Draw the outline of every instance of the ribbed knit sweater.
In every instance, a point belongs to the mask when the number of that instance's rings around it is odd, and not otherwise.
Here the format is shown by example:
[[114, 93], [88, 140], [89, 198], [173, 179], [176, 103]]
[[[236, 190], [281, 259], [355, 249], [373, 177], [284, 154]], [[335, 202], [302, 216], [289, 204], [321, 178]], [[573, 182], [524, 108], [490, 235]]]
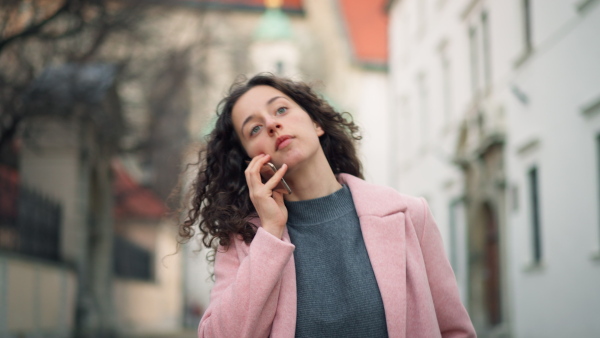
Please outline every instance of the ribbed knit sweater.
[[366, 249], [357, 215], [350, 190], [345, 185], [341, 189], [328, 196], [311, 200], [294, 202], [286, 202], [288, 213], [288, 231], [292, 242], [296, 247], [294, 252], [297, 286], [297, 308], [296, 337], [387, 337], [386, 321], [382, 300]]

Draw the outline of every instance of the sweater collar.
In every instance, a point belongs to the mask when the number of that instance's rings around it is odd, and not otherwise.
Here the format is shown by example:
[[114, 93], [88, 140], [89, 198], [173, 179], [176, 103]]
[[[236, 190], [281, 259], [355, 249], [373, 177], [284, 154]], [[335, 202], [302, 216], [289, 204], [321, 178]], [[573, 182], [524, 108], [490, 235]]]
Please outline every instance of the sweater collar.
[[350, 212], [355, 210], [351, 192], [347, 185], [343, 185], [342, 188], [329, 195], [319, 198], [301, 201], [296, 201], [292, 202], [286, 201], [285, 204], [288, 211], [288, 224], [297, 225], [311, 225], [324, 223], [338, 218]]

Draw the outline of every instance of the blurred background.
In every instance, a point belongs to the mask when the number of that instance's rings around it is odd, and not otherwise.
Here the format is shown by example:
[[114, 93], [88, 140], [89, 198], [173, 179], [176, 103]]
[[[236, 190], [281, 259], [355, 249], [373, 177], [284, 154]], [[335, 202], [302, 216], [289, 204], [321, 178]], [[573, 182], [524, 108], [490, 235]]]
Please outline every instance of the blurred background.
[[177, 224], [167, 210], [176, 210], [194, 173], [193, 163], [214, 123], [215, 106], [235, 79], [265, 71], [313, 83], [321, 95], [340, 111], [349, 111], [362, 129], [361, 153], [367, 181], [391, 186], [404, 193], [426, 197], [434, 213], [465, 304], [480, 337], [600, 337], [600, 0], [76, 0], [0, 0], [0, 337], [192, 337], [209, 300], [211, 267], [196, 241], [176, 248]]

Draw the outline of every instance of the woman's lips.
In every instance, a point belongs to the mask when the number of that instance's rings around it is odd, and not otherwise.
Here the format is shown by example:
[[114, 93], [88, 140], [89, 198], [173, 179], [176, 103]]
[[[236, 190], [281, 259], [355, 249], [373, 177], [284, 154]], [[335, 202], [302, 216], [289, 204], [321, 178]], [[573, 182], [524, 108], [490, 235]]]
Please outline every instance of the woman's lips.
[[284, 148], [291, 143], [292, 139], [292, 137], [288, 135], [287, 135], [277, 138], [276, 145], [276, 150], [279, 150]]

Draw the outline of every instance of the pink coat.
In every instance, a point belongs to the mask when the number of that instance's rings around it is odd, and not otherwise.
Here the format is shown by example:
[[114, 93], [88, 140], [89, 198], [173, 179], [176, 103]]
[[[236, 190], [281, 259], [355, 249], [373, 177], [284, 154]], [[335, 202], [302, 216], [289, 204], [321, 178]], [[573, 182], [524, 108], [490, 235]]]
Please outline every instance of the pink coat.
[[[370, 184], [349, 174], [339, 174], [339, 181], [349, 186], [360, 222], [363, 237], [383, 301], [389, 337], [476, 337], [475, 332], [469, 316], [460, 300], [455, 277], [444, 251], [441, 236], [425, 200], [403, 195], [390, 188]], [[286, 230], [281, 240], [259, 227], [255, 237], [249, 246], [236, 237], [227, 251], [218, 250], [215, 260], [215, 284], [211, 294], [211, 302], [200, 323], [197, 337], [294, 337], [296, 321], [297, 300], [295, 268], [293, 255], [294, 247]]]

